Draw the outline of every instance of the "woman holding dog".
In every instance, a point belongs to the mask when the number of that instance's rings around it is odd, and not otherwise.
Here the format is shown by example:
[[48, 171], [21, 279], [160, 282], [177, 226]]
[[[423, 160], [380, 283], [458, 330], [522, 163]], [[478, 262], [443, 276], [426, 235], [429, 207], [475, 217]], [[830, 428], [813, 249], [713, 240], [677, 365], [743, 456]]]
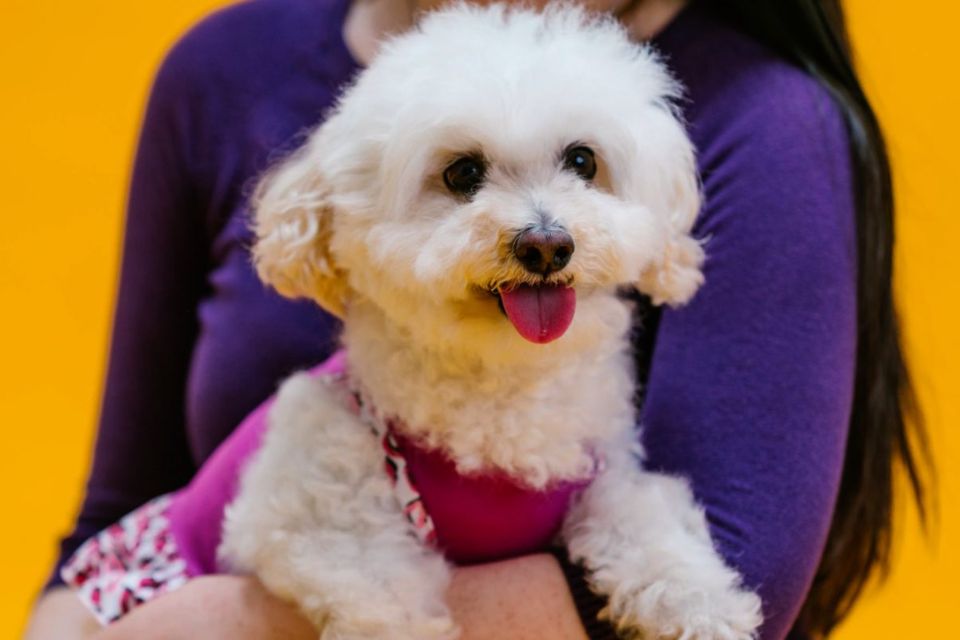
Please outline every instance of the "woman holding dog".
[[[642, 412], [650, 467], [688, 477], [706, 511], [720, 552], [764, 598], [765, 638], [816, 638], [827, 634], [850, 609], [866, 580], [889, 556], [893, 464], [904, 463], [921, 504], [923, 460], [911, 446], [909, 392], [891, 297], [892, 194], [882, 136], [852, 68], [838, 4], [827, 0], [766, 3], [665, 0], [597, 0], [592, 7], [614, 12], [638, 39], [652, 38], [688, 91], [684, 109], [698, 153], [706, 200], [696, 234], [707, 239], [706, 287], [683, 310], [648, 311], [636, 344], [645, 397]], [[372, 59], [383, 36], [411, 27], [416, 15], [407, 3], [384, 0], [258, 0], [222, 12], [201, 24], [172, 51], [159, 74], [147, 114], [133, 181], [123, 271], [100, 432], [88, 493], [75, 533], [63, 542], [63, 561], [81, 542], [145, 501], [183, 485], [223, 439], [290, 371], [322, 361], [334, 348], [335, 322], [310, 305], [292, 303], [262, 289], [248, 264], [244, 187], [278, 155], [296, 146], [298, 132], [314, 124], [359, 66]], [[55, 576], [36, 612], [28, 638], [311, 638], [311, 626], [249, 578], [216, 576], [196, 580], [101, 630]], [[583, 638], [583, 624], [602, 604], [591, 597], [576, 569], [544, 554], [456, 570], [449, 600], [466, 638]], [[588, 637], [614, 637], [611, 630], [592, 624]]]

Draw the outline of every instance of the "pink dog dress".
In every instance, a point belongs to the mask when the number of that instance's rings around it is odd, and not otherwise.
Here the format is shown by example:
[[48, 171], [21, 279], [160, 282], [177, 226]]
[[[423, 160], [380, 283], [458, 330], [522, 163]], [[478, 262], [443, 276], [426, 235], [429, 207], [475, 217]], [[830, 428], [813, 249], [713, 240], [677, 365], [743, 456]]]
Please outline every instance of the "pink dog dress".
[[[236, 494], [242, 467], [260, 445], [273, 398], [251, 413], [210, 458], [186, 488], [151, 501], [84, 543], [62, 569], [62, 576], [103, 624], [113, 622], [140, 604], [180, 587], [193, 577], [221, 572], [215, 553], [220, 542], [223, 513]], [[423, 447], [399, 433], [394, 422], [380, 415], [354, 393], [354, 411], [381, 441], [384, 449], [384, 471], [391, 479], [398, 500], [414, 534], [424, 543], [437, 546], [452, 563], [465, 564], [492, 561], [547, 549], [557, 533], [573, 496], [591, 480], [560, 482], [538, 492], [498, 472], [462, 475], [443, 451]], [[342, 350], [309, 373], [327, 376], [348, 385]]]

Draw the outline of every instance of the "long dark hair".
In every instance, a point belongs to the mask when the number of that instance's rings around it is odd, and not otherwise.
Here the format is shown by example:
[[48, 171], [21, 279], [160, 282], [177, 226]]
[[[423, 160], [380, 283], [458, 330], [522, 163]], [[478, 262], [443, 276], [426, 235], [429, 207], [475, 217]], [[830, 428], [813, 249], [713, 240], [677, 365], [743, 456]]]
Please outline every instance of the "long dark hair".
[[855, 386], [847, 447], [839, 494], [826, 546], [811, 589], [794, 628], [802, 637], [823, 638], [846, 616], [873, 575], [884, 577], [888, 573], [892, 539], [894, 483], [897, 472], [904, 471], [924, 524], [927, 520], [934, 470], [919, 409], [916, 405], [901, 347], [892, 289], [894, 230], [894, 202], [890, 166], [882, 131], [855, 72], [840, 0], [712, 0], [708, 3], [728, 21], [808, 72], [830, 91], [843, 112], [850, 138], [855, 191], [858, 256], [857, 308], [858, 322]]

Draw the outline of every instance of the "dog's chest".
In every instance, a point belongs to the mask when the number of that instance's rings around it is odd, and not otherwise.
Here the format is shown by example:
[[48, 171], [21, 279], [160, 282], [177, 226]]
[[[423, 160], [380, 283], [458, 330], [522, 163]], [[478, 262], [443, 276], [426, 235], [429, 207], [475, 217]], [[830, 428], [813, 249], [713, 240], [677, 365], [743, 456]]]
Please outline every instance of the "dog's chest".
[[[405, 470], [418, 496], [407, 499], [403, 509], [416, 527], [421, 516], [427, 514], [432, 521], [436, 544], [452, 562], [463, 564], [491, 561], [530, 553], [548, 548], [558, 532], [573, 497], [588, 484], [590, 480], [558, 482], [539, 490], [525, 486], [500, 473], [461, 474], [450, 459], [439, 450], [422, 448], [398, 435], [395, 439], [406, 463]], [[420, 504], [409, 504], [410, 499], [419, 500]]]

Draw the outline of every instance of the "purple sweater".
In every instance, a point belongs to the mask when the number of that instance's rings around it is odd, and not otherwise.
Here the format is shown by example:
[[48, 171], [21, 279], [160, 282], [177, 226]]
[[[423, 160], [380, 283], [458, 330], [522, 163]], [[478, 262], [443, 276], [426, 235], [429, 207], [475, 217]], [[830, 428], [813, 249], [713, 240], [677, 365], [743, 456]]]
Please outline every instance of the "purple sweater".
[[[719, 551], [764, 598], [764, 638], [785, 638], [809, 586], [826, 537], [839, 482], [852, 395], [855, 341], [855, 232], [847, 137], [838, 110], [822, 86], [693, 2], [655, 41], [688, 91], [685, 112], [697, 151], [707, 201], [696, 230], [707, 242], [706, 284], [688, 307], [655, 315], [644, 323], [648, 380], [642, 414], [650, 467], [687, 476], [706, 510]], [[288, 301], [260, 285], [250, 265], [247, 196], [259, 172], [303, 139], [303, 132], [317, 123], [357, 68], [340, 35], [348, 0], [252, 0], [221, 11], [198, 25], [173, 48], [158, 73], [146, 114], [131, 185], [122, 270], [108, 372], [93, 466], [75, 531], [62, 542], [61, 562], [84, 540], [152, 497], [180, 488], [240, 422], [291, 372], [323, 361], [336, 347], [337, 323], [312, 303]]]

